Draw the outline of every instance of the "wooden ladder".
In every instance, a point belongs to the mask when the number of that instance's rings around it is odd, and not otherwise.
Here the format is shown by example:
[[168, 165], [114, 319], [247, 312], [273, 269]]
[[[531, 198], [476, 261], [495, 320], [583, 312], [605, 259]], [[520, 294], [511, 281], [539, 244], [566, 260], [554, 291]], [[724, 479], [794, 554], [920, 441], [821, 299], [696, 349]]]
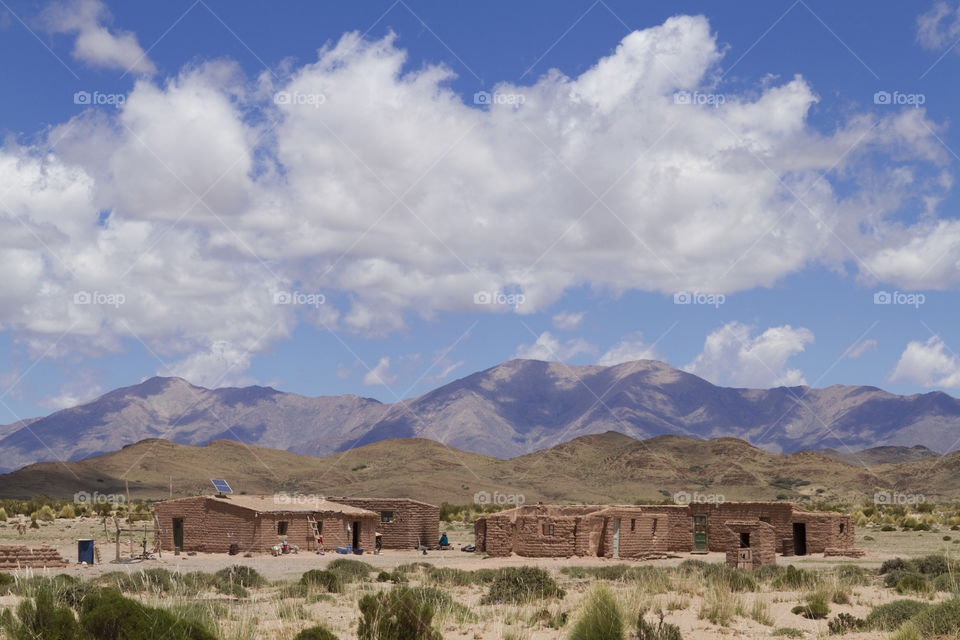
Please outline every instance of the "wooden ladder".
[[308, 550], [320, 550], [318, 541], [320, 534], [318, 523], [311, 514], [307, 519], [311, 529], [312, 535], [311, 539], [308, 543]]

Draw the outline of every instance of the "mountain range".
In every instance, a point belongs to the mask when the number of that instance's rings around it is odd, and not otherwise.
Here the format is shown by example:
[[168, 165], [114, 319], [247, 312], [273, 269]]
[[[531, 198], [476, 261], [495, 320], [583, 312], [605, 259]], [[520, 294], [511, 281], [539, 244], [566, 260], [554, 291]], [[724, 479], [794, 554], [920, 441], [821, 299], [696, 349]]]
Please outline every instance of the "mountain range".
[[579, 436], [615, 431], [638, 439], [670, 434], [702, 439], [735, 437], [772, 452], [789, 453], [810, 449], [833, 448], [840, 456], [875, 447], [927, 447], [932, 455], [954, 449], [960, 440], [960, 401], [942, 392], [900, 396], [869, 386], [789, 387], [750, 389], [722, 387], [658, 361], [642, 360], [611, 366], [577, 366], [532, 360], [512, 360], [436, 388], [421, 396], [391, 404], [353, 395], [309, 397], [260, 386], [206, 389], [177, 378], [154, 377], [131, 387], [119, 388], [84, 404], [0, 428], [0, 471], [9, 471], [39, 461], [74, 461], [118, 450], [124, 446], [154, 437], [197, 446], [221, 439], [314, 456], [323, 456], [391, 438], [425, 438], [468, 452], [506, 459], [559, 445]]
[[[614, 432], [579, 437], [551, 448], [505, 460], [460, 450], [424, 438], [389, 439], [320, 458], [218, 439], [203, 446], [184, 445], [161, 439], [144, 440], [115, 452], [75, 462], [34, 464], [0, 477], [0, 498], [28, 498], [39, 494], [68, 499], [81, 490], [97, 501], [129, 491], [131, 498], [154, 499], [213, 493], [210, 478], [226, 478], [235, 493], [258, 494], [285, 492], [328, 495], [408, 497], [439, 504], [543, 502], [632, 503], [636, 501], [691, 500], [790, 500], [802, 503], [872, 503], [877, 490], [913, 496], [921, 492], [928, 501], [945, 502], [960, 499], [960, 452], [903, 463], [856, 466], [810, 451], [782, 454], [771, 453], [734, 438], [700, 440], [677, 436], [659, 436], [642, 441]], [[894, 457], [905, 453], [895, 448], [886, 452]]]

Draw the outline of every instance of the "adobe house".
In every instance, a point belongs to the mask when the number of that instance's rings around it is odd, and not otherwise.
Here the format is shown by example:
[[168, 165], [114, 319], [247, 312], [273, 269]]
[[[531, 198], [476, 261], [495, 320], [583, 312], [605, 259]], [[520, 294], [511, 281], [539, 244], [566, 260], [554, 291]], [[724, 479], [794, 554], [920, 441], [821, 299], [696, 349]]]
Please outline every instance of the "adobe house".
[[440, 537], [440, 510], [438, 506], [414, 500], [402, 498], [368, 498], [334, 497], [330, 499], [341, 504], [357, 507], [378, 513], [377, 532], [382, 534], [382, 544], [384, 549], [415, 549], [421, 546], [436, 546]]
[[[375, 546], [375, 534], [380, 515], [372, 511], [312, 496], [287, 496], [279, 494], [253, 496], [245, 495], [205, 496], [185, 497], [154, 504], [155, 534], [160, 540], [162, 550], [171, 551], [177, 546], [183, 551], [226, 553], [234, 543], [240, 552], [264, 553], [285, 540], [303, 550], [332, 550], [340, 546], [350, 546], [372, 552]], [[324, 538], [322, 547], [317, 544], [316, 531]]]
[[[729, 523], [761, 523], [771, 527], [774, 552], [786, 555], [805, 555], [810, 553], [853, 554], [854, 532], [850, 516], [828, 512], [810, 512], [791, 503], [777, 502], [724, 502], [711, 504], [594, 506], [525, 505], [477, 519], [474, 524], [476, 549], [492, 556], [516, 555], [534, 557], [595, 556], [613, 558], [638, 558], [653, 553], [680, 552], [700, 553], [729, 551]], [[766, 527], [759, 527], [762, 532], [757, 541], [766, 544], [771, 535]]]

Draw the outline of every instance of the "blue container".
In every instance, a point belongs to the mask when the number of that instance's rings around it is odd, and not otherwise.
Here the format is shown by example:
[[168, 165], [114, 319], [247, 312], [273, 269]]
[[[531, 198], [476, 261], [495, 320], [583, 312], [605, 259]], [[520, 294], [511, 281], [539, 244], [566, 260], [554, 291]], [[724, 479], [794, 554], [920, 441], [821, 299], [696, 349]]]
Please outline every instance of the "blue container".
[[86, 562], [89, 566], [94, 564], [94, 540], [90, 539], [78, 539], [78, 550], [77, 554], [78, 558], [78, 563]]

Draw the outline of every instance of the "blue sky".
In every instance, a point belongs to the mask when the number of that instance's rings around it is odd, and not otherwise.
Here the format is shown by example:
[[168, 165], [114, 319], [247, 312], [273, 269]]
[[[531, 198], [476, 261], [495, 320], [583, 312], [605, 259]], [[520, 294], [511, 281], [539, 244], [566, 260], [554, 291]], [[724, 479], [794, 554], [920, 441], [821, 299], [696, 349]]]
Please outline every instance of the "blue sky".
[[957, 3], [777, 2], [593, 3], [289, 3], [266, 11], [262, 3], [210, 0], [145, 3], [3, 1], [0, 5], [0, 131], [0, 257], [6, 277], [0, 285], [0, 423], [50, 412], [154, 375], [180, 375], [205, 387], [257, 383], [310, 395], [353, 393], [392, 402], [517, 356], [594, 365], [652, 356], [721, 384], [740, 386], [871, 384], [900, 393], [960, 390], [960, 334], [956, 322], [960, 229], [955, 192], [960, 21]]

